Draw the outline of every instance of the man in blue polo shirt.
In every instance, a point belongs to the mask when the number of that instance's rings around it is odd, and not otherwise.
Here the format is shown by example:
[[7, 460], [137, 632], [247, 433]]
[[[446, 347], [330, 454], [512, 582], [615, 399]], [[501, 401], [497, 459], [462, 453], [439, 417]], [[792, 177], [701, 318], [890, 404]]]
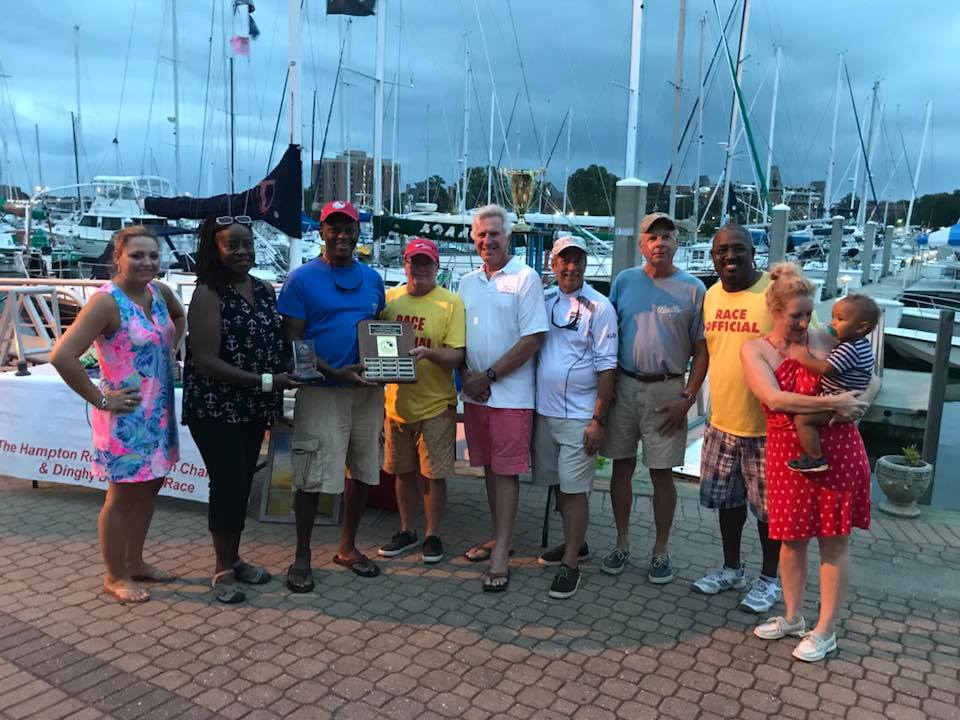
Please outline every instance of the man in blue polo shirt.
[[303, 339], [312, 340], [324, 382], [298, 389], [295, 408], [292, 458], [297, 547], [293, 564], [288, 568], [287, 587], [294, 592], [308, 592], [313, 589], [310, 542], [321, 493], [343, 493], [342, 516], [339, 550], [333, 560], [363, 577], [375, 577], [380, 569], [356, 548], [356, 534], [366, 503], [368, 487], [379, 484], [379, 437], [383, 423], [384, 387], [363, 380], [359, 357], [357, 326], [360, 321], [376, 318], [385, 305], [384, 284], [379, 274], [352, 257], [359, 237], [359, 214], [350, 202], [332, 201], [322, 209], [320, 230], [324, 248], [322, 256], [294, 270], [287, 278], [277, 302], [288, 341]]

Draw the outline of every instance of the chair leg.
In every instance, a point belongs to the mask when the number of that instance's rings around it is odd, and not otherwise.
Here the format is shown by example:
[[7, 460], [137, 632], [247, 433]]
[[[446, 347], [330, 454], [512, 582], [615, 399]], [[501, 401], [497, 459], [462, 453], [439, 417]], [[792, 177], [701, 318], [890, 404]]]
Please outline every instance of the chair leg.
[[554, 490], [555, 486], [551, 485], [548, 488], [548, 492], [546, 500], [545, 507], [541, 541], [542, 547], [548, 547], [548, 542], [549, 526], [551, 506], [551, 500], [554, 494]]

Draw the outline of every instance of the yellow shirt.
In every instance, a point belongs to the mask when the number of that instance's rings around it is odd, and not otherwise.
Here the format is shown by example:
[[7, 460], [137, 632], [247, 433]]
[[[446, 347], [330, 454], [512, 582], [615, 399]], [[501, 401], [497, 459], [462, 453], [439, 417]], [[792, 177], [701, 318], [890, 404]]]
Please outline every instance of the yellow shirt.
[[[386, 306], [379, 316], [382, 320], [408, 322], [413, 325], [417, 346], [461, 348], [465, 346], [466, 327], [464, 304], [459, 296], [439, 286], [426, 295], [417, 297], [407, 294], [405, 284], [386, 291]], [[435, 417], [457, 402], [452, 369], [445, 369], [428, 360], [419, 360], [417, 365], [418, 381], [412, 384], [387, 384], [385, 391], [385, 413], [388, 418], [401, 422], [410, 423]]]
[[746, 384], [741, 367], [740, 350], [743, 344], [772, 330], [772, 319], [766, 306], [765, 291], [771, 279], [765, 271], [761, 278], [748, 289], [737, 292], [726, 292], [719, 281], [707, 291], [703, 302], [704, 334], [709, 354], [710, 424], [719, 430], [740, 437], [760, 437], [766, 434], [765, 417], [759, 402]]

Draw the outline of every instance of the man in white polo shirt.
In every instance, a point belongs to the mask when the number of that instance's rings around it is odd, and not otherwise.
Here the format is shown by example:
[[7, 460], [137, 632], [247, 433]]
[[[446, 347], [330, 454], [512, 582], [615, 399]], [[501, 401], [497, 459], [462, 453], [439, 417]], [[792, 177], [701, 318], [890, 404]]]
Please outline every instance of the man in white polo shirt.
[[544, 566], [560, 565], [549, 591], [550, 598], [565, 599], [575, 594], [580, 584], [579, 561], [589, 556], [585, 538], [588, 516], [588, 495], [592, 488], [596, 465], [596, 454], [605, 436], [607, 416], [615, 385], [618, 350], [618, 317], [612, 305], [604, 296], [584, 282], [588, 250], [582, 239], [568, 236], [559, 238], [553, 245], [551, 266], [558, 283], [558, 294], [545, 302], [550, 328], [538, 355], [536, 409], [534, 422], [533, 479], [535, 484], [559, 486], [559, 505], [563, 521], [564, 543], [540, 556], [539, 561]]
[[488, 205], [476, 211], [472, 224], [472, 237], [484, 266], [462, 277], [459, 291], [466, 310], [466, 359], [461, 371], [464, 406], [465, 431], [471, 466], [483, 466], [494, 537], [466, 552], [467, 559], [476, 562], [489, 559], [491, 564], [482, 582], [484, 592], [503, 592], [509, 584], [508, 559], [517, 512], [519, 474], [529, 470], [529, 450], [535, 401], [535, 375], [533, 359], [548, 328], [541, 279], [522, 260], [509, 254], [510, 223], [506, 211], [497, 205]]

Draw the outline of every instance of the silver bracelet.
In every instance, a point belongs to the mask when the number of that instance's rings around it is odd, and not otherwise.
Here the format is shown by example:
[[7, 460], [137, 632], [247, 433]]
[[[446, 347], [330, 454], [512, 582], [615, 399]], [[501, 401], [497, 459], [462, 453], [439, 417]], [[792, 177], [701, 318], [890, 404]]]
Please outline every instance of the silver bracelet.
[[261, 374], [261, 392], [268, 393], [273, 391], [273, 381], [274, 377], [273, 374], [267, 373]]

